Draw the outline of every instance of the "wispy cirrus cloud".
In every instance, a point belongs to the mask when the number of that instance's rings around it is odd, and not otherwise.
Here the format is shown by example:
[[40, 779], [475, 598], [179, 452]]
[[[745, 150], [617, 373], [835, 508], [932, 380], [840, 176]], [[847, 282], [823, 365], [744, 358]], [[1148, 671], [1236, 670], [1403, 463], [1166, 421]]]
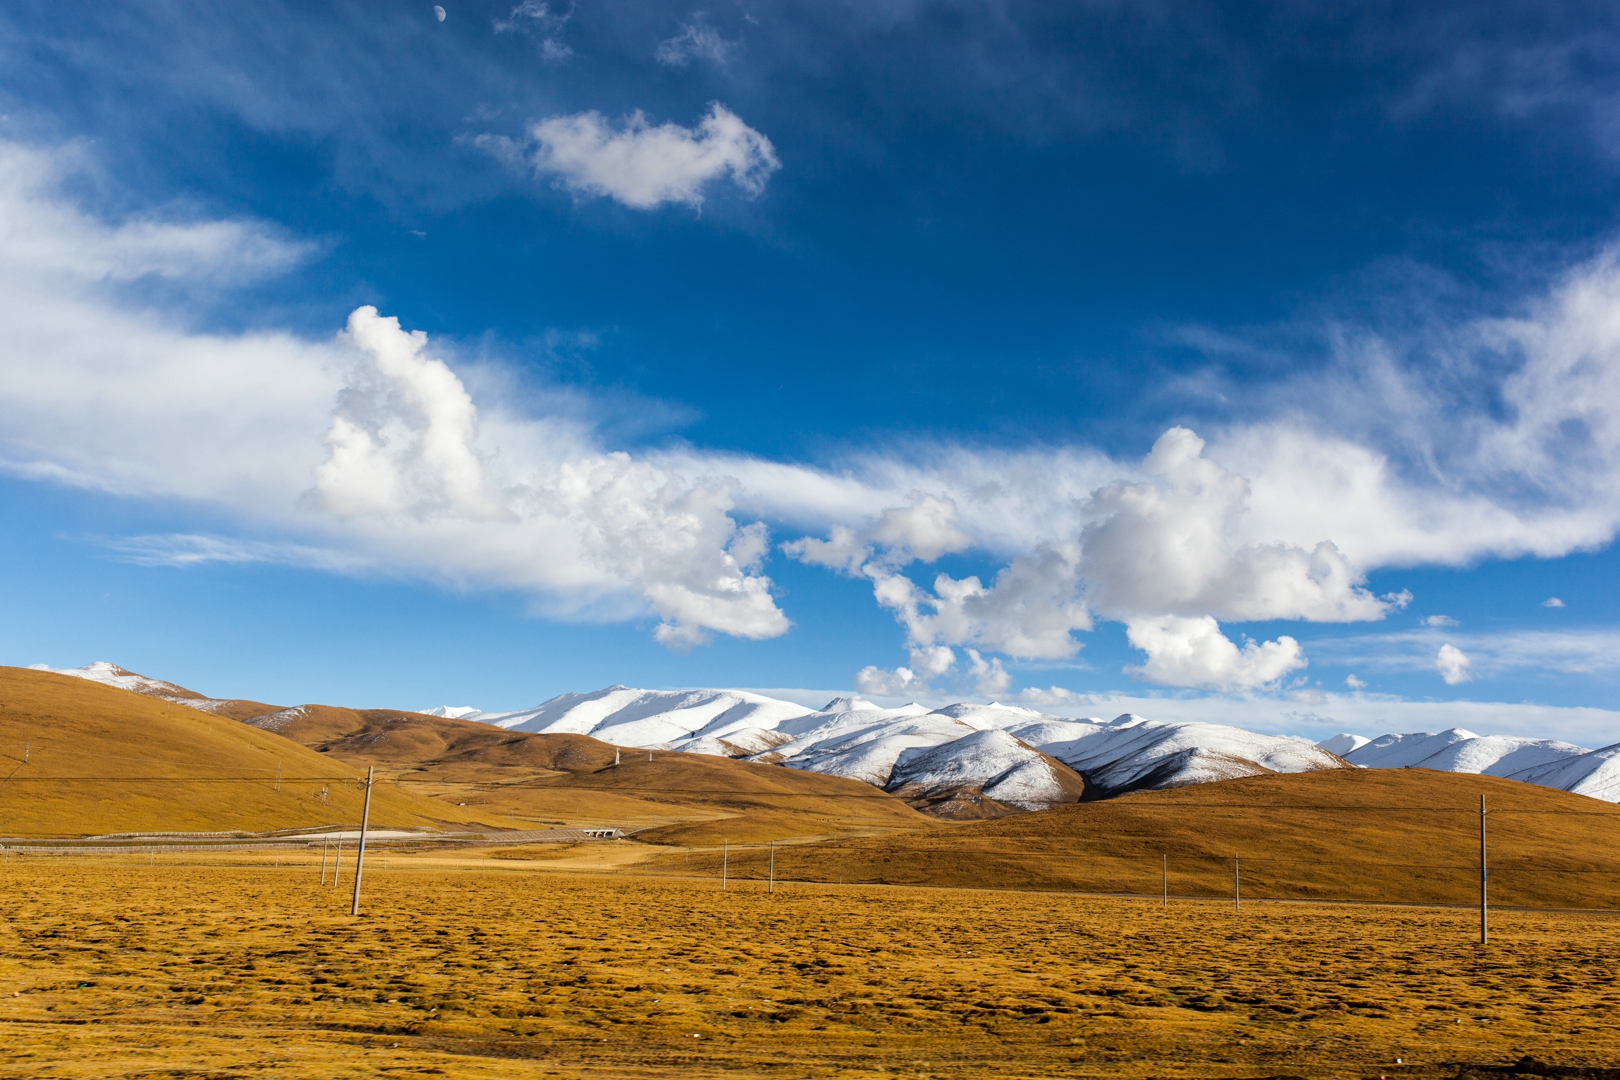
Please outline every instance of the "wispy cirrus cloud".
[[678, 33], [660, 42], [654, 54], [658, 63], [667, 67], [685, 68], [695, 59], [705, 60], [716, 65], [725, 65], [741, 47], [739, 42], [727, 40], [716, 30], [707, 24], [699, 13], [692, 21], [682, 24]]
[[176, 533], [94, 538], [93, 542], [113, 553], [118, 560], [137, 565], [183, 568], [213, 563], [232, 564], [274, 564], [305, 567], [339, 573], [359, 573], [376, 567], [375, 560], [350, 552], [301, 544], [242, 539], [208, 534]]
[[1426, 629], [1312, 639], [1311, 653], [1326, 663], [1366, 670], [1411, 673], [1437, 670], [1437, 656], [1448, 646], [1467, 662], [1453, 662], [1456, 671], [1484, 679], [1514, 673], [1537, 672], [1577, 675], [1607, 675], [1620, 672], [1620, 630], [1602, 629], [1566, 630], [1518, 630], [1495, 632], [1463, 633], [1448, 629]]

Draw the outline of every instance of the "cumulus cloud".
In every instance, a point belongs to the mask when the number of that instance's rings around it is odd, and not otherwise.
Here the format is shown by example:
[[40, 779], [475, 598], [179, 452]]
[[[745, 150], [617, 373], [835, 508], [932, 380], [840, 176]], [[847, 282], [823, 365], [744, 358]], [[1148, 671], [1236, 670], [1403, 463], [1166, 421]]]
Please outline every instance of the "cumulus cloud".
[[871, 532], [871, 540], [889, 549], [885, 561], [902, 564], [914, 560], [932, 562], [945, 554], [964, 550], [973, 545], [973, 538], [958, 528], [959, 512], [954, 500], [913, 491], [908, 497], [908, 506], [886, 508]]
[[1355, 675], [1350, 673], [1344, 680], [1346, 687], [1352, 691], [1357, 691], [1365, 689], [1369, 684]]
[[530, 125], [525, 140], [486, 135], [474, 139], [478, 145], [506, 160], [525, 163], [538, 176], [549, 176], [579, 194], [609, 197], [635, 209], [650, 209], [670, 202], [700, 207], [705, 187], [725, 177], [751, 197], [761, 194], [770, 175], [781, 167], [770, 140], [716, 101], [694, 129], [668, 123], [653, 127], [639, 110], [618, 127], [595, 111], [547, 118]]
[[422, 331], [403, 332], [397, 319], [381, 317], [375, 307], [364, 306], [351, 313], [343, 337], [366, 359], [353, 367], [325, 438], [330, 457], [316, 469], [314, 486], [309, 494], [322, 509], [342, 517], [367, 512], [453, 512], [475, 519], [496, 520], [510, 515], [490, 485], [477, 449], [477, 411], [463, 384], [443, 361], [420, 355], [428, 340]]
[[[788, 629], [766, 573], [768, 526], [797, 537], [783, 549], [802, 561], [865, 579], [903, 629], [909, 666], [866, 676], [912, 687], [944, 681], [998, 695], [1012, 690], [1003, 661], [1072, 659], [1096, 618], [1120, 621], [1146, 659], [1132, 673], [1173, 687], [1269, 687], [1305, 663], [1295, 640], [1245, 641], [1226, 624], [1273, 619], [1374, 621], [1410, 602], [1410, 594], [1372, 595], [1369, 571], [1416, 564], [1460, 565], [1495, 556], [1555, 556], [1609, 542], [1620, 512], [1620, 265], [1611, 253], [1583, 265], [1512, 318], [1469, 322], [1407, 363], [1392, 343], [1365, 345], [1323, 384], [1280, 391], [1268, 418], [1206, 429], [1169, 428], [1141, 460], [1117, 460], [1086, 446], [998, 449], [934, 443], [807, 466], [681, 446], [629, 455], [571, 416], [519, 414], [468, 389], [453, 353], [373, 309], [356, 310], [343, 332], [317, 341], [281, 332], [207, 333], [187, 325], [188, 300], [294, 267], [313, 250], [258, 222], [95, 217], [59, 192], [83, 151], [0, 147], [0, 469], [18, 476], [144, 498], [190, 501], [233, 521], [243, 537], [131, 539], [128, 555], [171, 562], [276, 559], [414, 575], [456, 586], [523, 590], [548, 614], [603, 618], [657, 617], [661, 639], [680, 647], [717, 633], [766, 638]], [[776, 162], [763, 139], [717, 105], [698, 129], [613, 126], [593, 115], [556, 118], [552, 143], [536, 135], [512, 153], [551, 162], [565, 183], [641, 206], [698, 199], [706, 184], [728, 175], [756, 191]], [[1428, 371], [1441, 366], [1500, 395], [1499, 409], [1460, 408]], [[927, 572], [930, 561], [969, 550], [998, 569], [978, 575]], [[1452, 634], [1482, 672], [1515, 662], [1513, 654]], [[1401, 662], [1432, 669], [1440, 640], [1424, 635]], [[182, 299], [159, 311], [130, 282], [157, 283]]]
[[1205, 441], [1188, 429], [1177, 427], [1163, 433], [1141, 465], [1146, 481], [1113, 483], [1092, 494], [1088, 514], [1093, 520], [1082, 530], [1080, 571], [1087, 583], [1087, 599], [1095, 611], [1122, 619], [1146, 614], [1211, 615], [1227, 620], [1294, 619], [1336, 622], [1381, 619], [1399, 600], [1375, 597], [1362, 586], [1363, 577], [1330, 539], [1321, 539], [1309, 548], [1283, 542], [1243, 543], [1235, 520], [1247, 512], [1248, 481], [1203, 456]]
[[1424, 617], [1419, 621], [1423, 626], [1439, 628], [1444, 627], [1455, 627], [1459, 625], [1457, 620], [1449, 616], [1436, 614]]
[[737, 42], [728, 41], [698, 16], [691, 22], [682, 24], [677, 34], [659, 43], [655, 51], [655, 58], [660, 65], [685, 69], [693, 59], [705, 60], [718, 65], [725, 65], [740, 46]]
[[1557, 597], [1551, 597], [1542, 602], [1541, 606], [1548, 608], [1562, 608], [1566, 606], [1565, 602]]
[[794, 558], [872, 580], [877, 603], [893, 612], [907, 631], [908, 644], [915, 648], [974, 645], [1017, 658], [1058, 659], [1074, 655], [1080, 647], [1071, 632], [1090, 629], [1093, 623], [1080, 594], [1075, 545], [1046, 545], [1014, 558], [987, 586], [976, 574], [960, 579], [938, 573], [928, 590], [901, 571], [912, 561], [932, 562], [944, 554], [964, 550], [975, 542], [960, 526], [955, 500], [912, 490], [903, 505], [884, 508], [871, 524], [859, 531], [847, 526], [835, 526], [825, 541], [809, 536], [782, 546]]
[[731, 481], [711, 471], [699, 475], [601, 447], [589, 430], [564, 417], [531, 417], [478, 408], [460, 377], [423, 336], [366, 306], [353, 312], [343, 333], [321, 342], [279, 334], [204, 335], [134, 305], [119, 293], [119, 282], [156, 273], [213, 283], [299, 258], [254, 223], [104, 222], [81, 212], [51, 190], [51, 180], [72, 170], [72, 159], [0, 145], [1, 227], [15, 243], [0, 244], [0, 316], [8, 330], [0, 351], [0, 468], [17, 475], [139, 497], [187, 500], [230, 515], [254, 537], [150, 537], [109, 543], [123, 558], [167, 563], [293, 561], [328, 569], [373, 569], [417, 575], [454, 585], [522, 589], [552, 613], [621, 618], [656, 615], [660, 640], [682, 647], [716, 632], [748, 638], [775, 637], [789, 628], [760, 566], [769, 546], [765, 524], [734, 519]]
[[1434, 665], [1447, 685], [1456, 685], [1473, 680], [1470, 658], [1451, 644], [1442, 644], [1435, 658]]
[[1249, 641], [1240, 649], [1222, 633], [1216, 620], [1208, 615], [1194, 618], [1170, 615], [1127, 622], [1128, 642], [1148, 655], [1144, 664], [1126, 669], [1129, 673], [1162, 685], [1232, 692], [1274, 685], [1284, 676], [1307, 665], [1301, 647], [1294, 638], [1287, 636], [1261, 643]]

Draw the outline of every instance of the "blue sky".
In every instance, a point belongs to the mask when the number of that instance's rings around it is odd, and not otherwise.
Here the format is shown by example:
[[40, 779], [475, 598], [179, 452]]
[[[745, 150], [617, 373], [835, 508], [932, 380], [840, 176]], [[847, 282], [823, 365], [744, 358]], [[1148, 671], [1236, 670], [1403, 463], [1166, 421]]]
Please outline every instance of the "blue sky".
[[1530, 4], [1416, 12], [1403, 5], [645, 4], [424, 4], [13, 4], [0, 17], [0, 442], [0, 660], [66, 667], [104, 658], [210, 692], [271, 700], [509, 708], [600, 685], [724, 685], [932, 700], [998, 697], [1058, 711], [1207, 715], [1305, 733], [1455, 723], [1613, 743], [1620, 654], [1613, 539], [1620, 522], [1619, 20], [1607, 6]]

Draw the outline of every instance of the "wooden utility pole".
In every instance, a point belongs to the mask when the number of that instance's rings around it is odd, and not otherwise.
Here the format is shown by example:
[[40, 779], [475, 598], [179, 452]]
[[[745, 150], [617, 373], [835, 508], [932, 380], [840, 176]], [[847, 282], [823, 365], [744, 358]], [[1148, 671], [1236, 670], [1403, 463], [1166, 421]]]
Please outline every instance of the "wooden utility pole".
[[774, 894], [774, 839], [770, 843], [770, 866], [769, 875], [768, 894]]
[[1488, 944], [1487, 842], [1486, 823], [1486, 806], [1485, 797], [1482, 793], [1480, 799], [1479, 822], [1480, 852], [1480, 900], [1479, 904], [1480, 922], [1480, 944]]
[[1241, 906], [1241, 893], [1240, 870], [1239, 856], [1234, 855], [1234, 894], [1235, 910], [1240, 910]]
[[1162, 854], [1162, 877], [1163, 899], [1162, 907], [1167, 909], [1168, 905], [1168, 884], [1167, 861], [1167, 854]]
[[366, 838], [374, 773], [374, 766], [368, 766], [368, 771], [356, 862], [351, 909], [351, 917], [358, 917], [361, 891]]

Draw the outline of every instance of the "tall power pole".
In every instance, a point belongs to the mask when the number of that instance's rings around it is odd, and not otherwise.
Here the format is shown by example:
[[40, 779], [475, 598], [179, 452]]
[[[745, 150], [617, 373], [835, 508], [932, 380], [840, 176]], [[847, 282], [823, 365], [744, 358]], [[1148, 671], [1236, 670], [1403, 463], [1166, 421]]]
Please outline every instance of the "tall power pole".
[[368, 771], [356, 862], [351, 910], [351, 916], [357, 917], [361, 913], [359, 909], [366, 839], [374, 772], [374, 766], [368, 766]]
[[1487, 858], [1486, 809], [1485, 795], [1480, 796], [1479, 823], [1480, 859], [1480, 899], [1479, 903], [1480, 925], [1480, 944], [1488, 944], [1488, 902], [1487, 883], [1488, 879]]

